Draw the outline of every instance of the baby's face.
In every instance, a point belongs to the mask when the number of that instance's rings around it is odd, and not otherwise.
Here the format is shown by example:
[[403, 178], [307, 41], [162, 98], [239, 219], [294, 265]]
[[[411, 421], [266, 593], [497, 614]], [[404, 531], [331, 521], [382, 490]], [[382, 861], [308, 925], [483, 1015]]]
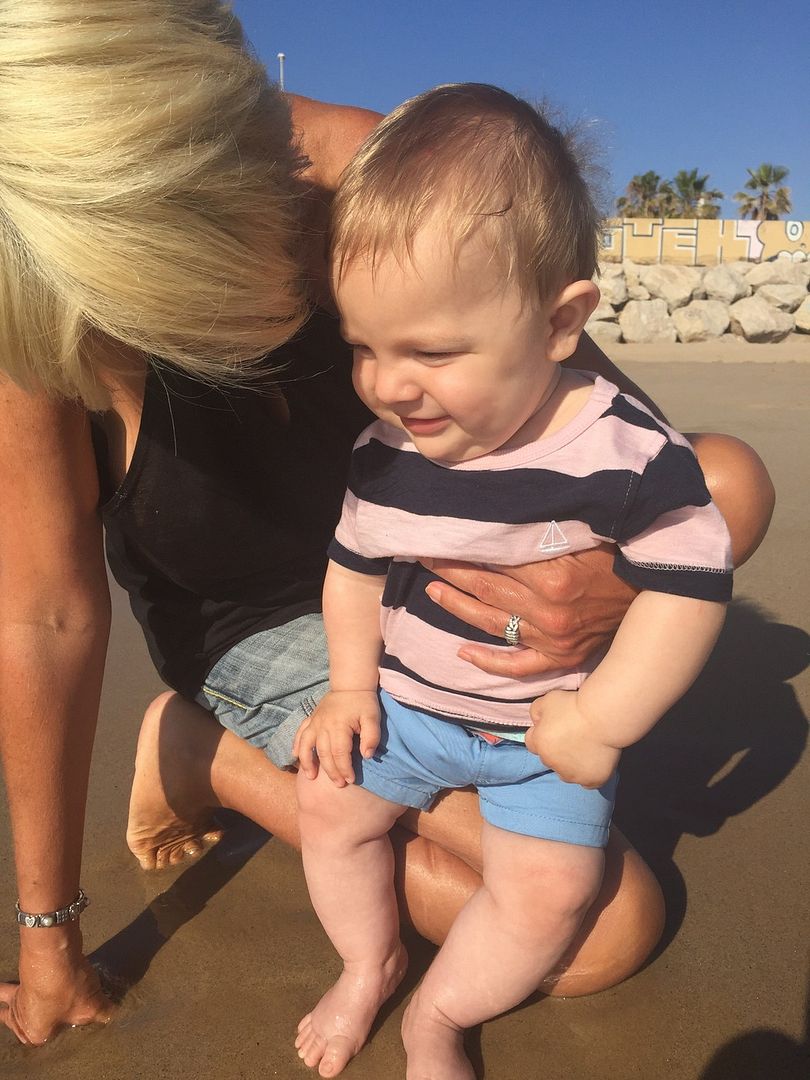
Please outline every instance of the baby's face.
[[412, 259], [399, 264], [391, 255], [379, 260], [373, 272], [366, 261], [357, 259], [346, 268], [335, 290], [345, 339], [354, 347], [354, 385], [361, 399], [381, 418], [406, 430], [420, 453], [439, 462], [467, 461], [506, 446], [520, 445], [520, 431], [540, 406], [555, 374], [556, 364], [545, 358], [550, 325], [543, 307], [525, 302], [517, 285], [507, 284], [481, 241], [472, 238], [455, 259], [446, 238], [437, 227], [426, 226], [415, 239]]

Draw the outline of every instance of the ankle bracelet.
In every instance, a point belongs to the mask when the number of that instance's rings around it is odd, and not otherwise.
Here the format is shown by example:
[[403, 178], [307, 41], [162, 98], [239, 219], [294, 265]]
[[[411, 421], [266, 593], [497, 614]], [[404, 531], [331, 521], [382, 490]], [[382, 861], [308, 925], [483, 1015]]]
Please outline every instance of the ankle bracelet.
[[67, 922], [75, 921], [89, 904], [89, 899], [80, 887], [79, 893], [75, 900], [67, 906], [50, 912], [33, 914], [22, 911], [18, 900], [15, 906], [16, 914], [16, 922], [29, 928], [49, 928], [61, 925]]

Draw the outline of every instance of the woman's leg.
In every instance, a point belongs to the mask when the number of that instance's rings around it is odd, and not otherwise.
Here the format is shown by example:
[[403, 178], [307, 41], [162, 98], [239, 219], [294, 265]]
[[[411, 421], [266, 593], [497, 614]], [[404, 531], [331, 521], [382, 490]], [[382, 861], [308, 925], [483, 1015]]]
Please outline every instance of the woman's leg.
[[731, 435], [690, 433], [687, 437], [693, 445], [713, 499], [726, 520], [731, 535], [734, 566], [741, 566], [758, 547], [767, 532], [775, 502], [775, 492], [764, 463], [750, 446]]
[[[147, 710], [139, 740], [127, 835], [129, 846], [145, 869], [171, 865], [202, 849], [209, 829], [211, 809], [222, 806], [237, 810], [288, 843], [300, 849], [295, 799], [295, 775], [276, 768], [262, 752], [220, 726], [208, 711], [170, 692], [156, 699]], [[635, 973], [655, 947], [663, 927], [664, 908], [660, 888], [644, 862], [615, 828], [606, 852], [605, 876], [600, 892], [574, 942], [542, 990], [563, 996], [576, 996], [604, 989]], [[398, 889], [405, 915], [423, 936], [440, 945], [465, 902], [480, 886], [480, 820], [474, 795], [454, 791], [433, 811], [408, 821], [425, 835], [398, 826], [392, 831]]]

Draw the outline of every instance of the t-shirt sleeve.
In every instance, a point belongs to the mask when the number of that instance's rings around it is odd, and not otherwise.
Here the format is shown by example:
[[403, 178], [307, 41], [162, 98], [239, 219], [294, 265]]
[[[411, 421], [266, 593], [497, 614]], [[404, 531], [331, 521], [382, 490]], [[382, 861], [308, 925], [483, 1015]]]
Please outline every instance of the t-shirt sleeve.
[[668, 593], [724, 603], [732, 598], [732, 571], [730, 538], [724, 519], [711, 500], [702, 472], [691, 448], [666, 438], [657, 455], [648, 462], [630, 493], [618, 536], [614, 568], [616, 573], [635, 588]]
[[[344, 498], [340, 520], [327, 552], [329, 559], [342, 566], [358, 573], [374, 576], [383, 576], [387, 574], [391, 561], [391, 557], [373, 557], [368, 552], [368, 546], [363, 544], [362, 531], [358, 523], [358, 511], [363, 501], [363, 474], [356, 446], [351, 459], [347, 488]], [[362, 435], [358, 445], [364, 440]]]

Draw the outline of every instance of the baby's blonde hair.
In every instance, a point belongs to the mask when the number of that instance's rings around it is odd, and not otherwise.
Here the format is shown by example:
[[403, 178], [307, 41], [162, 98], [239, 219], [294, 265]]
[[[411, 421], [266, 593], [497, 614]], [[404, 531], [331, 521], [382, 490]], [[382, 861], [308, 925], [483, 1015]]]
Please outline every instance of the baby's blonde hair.
[[455, 252], [472, 235], [481, 235], [506, 279], [517, 283], [526, 298], [546, 300], [572, 281], [591, 278], [595, 274], [599, 217], [575, 151], [573, 138], [552, 125], [542, 111], [496, 87], [474, 83], [440, 86], [400, 105], [375, 129], [344, 172], [333, 207], [331, 253], [337, 280], [349, 264], [361, 256], [372, 265], [389, 253], [399, 260], [411, 256], [414, 237], [429, 220], [441, 223]]
[[305, 318], [293, 175], [297, 167], [287, 103], [245, 45], [240, 25], [226, 4], [213, 0], [0, 0], [0, 369], [21, 385], [104, 408], [109, 400], [98, 374], [97, 332], [204, 377], [217, 378], [232, 367], [265, 354], [290, 337]]

